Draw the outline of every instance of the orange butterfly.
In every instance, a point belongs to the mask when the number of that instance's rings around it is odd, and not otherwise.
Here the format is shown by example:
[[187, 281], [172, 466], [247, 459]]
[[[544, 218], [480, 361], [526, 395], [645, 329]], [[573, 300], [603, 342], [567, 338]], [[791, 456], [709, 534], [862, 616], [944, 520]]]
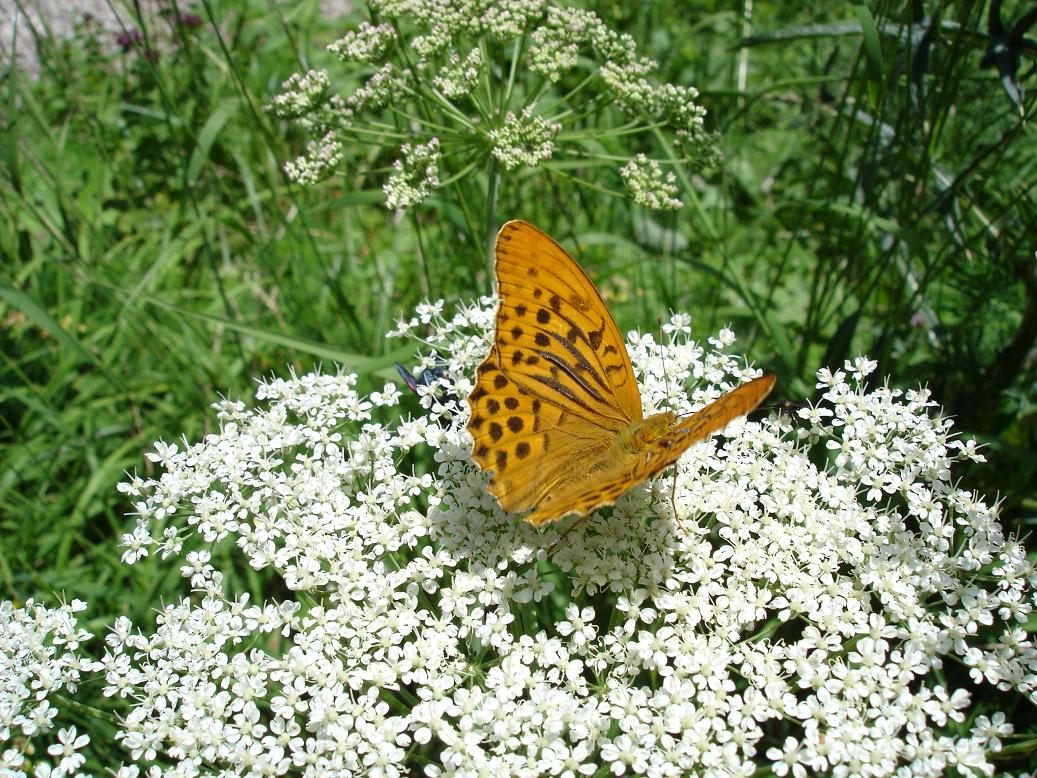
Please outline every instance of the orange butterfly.
[[776, 376], [766, 375], [742, 385], [682, 421], [671, 411], [645, 418], [633, 369], [620, 332], [595, 287], [569, 254], [547, 235], [524, 221], [510, 221], [501, 228], [496, 241], [496, 273], [500, 300], [493, 348], [478, 369], [476, 385], [468, 398], [471, 414], [467, 427], [473, 439], [473, 459], [481, 469], [494, 473], [488, 489], [509, 513], [535, 509], [524, 519], [538, 526], [570, 514], [585, 515], [599, 507], [613, 504], [624, 492], [674, 463], [687, 448], [757, 407], [774, 386]]

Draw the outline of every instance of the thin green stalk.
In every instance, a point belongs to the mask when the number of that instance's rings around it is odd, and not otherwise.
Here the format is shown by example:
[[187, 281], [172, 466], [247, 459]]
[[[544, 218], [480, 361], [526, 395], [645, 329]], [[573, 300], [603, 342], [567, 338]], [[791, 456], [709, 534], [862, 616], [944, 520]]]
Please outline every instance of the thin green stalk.
[[440, 186], [443, 187], [449, 186], [466, 177], [479, 165], [482, 159], [476, 158], [463, 166], [458, 172], [453, 174], [442, 180]]
[[657, 125], [651, 128], [654, 135], [660, 147], [665, 150], [666, 154], [670, 161], [675, 167], [675, 172], [681, 184], [682, 191], [686, 196], [686, 200], [691, 206], [698, 218], [708, 239], [712, 242], [718, 240], [718, 233], [716, 228], [703, 206], [695, 188], [690, 181], [685, 167], [677, 164], [672, 148], [672, 144], [665, 138]]
[[422, 293], [425, 297], [436, 297], [432, 292], [423, 235], [422, 226], [415, 209], [408, 209], [408, 213], [414, 229], [417, 245], [417, 250], [419, 265], [419, 273], [418, 275]]
[[557, 167], [550, 167], [552, 173], [567, 179], [580, 186], [612, 197], [621, 198], [625, 196], [623, 192], [612, 190], [600, 185], [566, 172], [562, 169]]
[[[542, 115], [549, 116], [559, 105], [572, 104], [573, 99], [598, 75], [595, 71], [585, 77], [580, 83], [567, 93], [561, 97], [551, 106], [546, 110], [542, 112]], [[563, 118], [571, 114], [574, 110], [570, 109], [550, 118], [554, 121], [559, 121]]]
[[526, 35], [524, 32], [520, 37], [516, 38], [513, 47], [508, 79], [502, 102], [502, 108], [506, 109], [510, 105], [513, 93], [518, 65], [525, 45]]
[[485, 231], [486, 239], [485, 252], [488, 271], [492, 277], [494, 270], [494, 249], [495, 237], [499, 228], [497, 212], [501, 176], [500, 165], [496, 158], [491, 156], [487, 190], [487, 197]]

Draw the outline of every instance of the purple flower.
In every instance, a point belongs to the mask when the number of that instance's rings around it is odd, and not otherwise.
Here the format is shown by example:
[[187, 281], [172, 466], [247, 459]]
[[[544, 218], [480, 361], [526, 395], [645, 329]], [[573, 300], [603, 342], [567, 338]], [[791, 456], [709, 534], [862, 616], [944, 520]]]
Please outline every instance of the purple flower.
[[131, 28], [118, 35], [116, 41], [124, 53], [129, 52], [143, 42], [143, 36], [140, 30], [136, 28]]

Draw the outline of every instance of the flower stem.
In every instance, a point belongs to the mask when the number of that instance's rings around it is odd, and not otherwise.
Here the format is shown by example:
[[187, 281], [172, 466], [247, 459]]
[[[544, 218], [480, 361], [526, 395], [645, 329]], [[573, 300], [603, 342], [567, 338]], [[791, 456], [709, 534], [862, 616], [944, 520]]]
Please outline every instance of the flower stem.
[[497, 224], [497, 204], [500, 186], [500, 166], [497, 158], [491, 157], [487, 190], [486, 219], [486, 256], [488, 272], [493, 276], [494, 268], [494, 243], [496, 234], [499, 228]]

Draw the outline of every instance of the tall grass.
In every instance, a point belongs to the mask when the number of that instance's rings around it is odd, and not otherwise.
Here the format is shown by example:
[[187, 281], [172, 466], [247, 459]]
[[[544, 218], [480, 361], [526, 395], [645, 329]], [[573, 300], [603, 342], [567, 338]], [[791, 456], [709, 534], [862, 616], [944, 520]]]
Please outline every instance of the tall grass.
[[[76, 596], [89, 600], [95, 629], [124, 613], [143, 625], [155, 604], [180, 586], [180, 573], [156, 558], [126, 570], [117, 544], [133, 508], [115, 489], [126, 471], [149, 467], [144, 455], [155, 439], [199, 438], [214, 424], [208, 405], [222, 395], [248, 397], [256, 376], [338, 361], [378, 385], [413, 351], [384, 338], [394, 321], [427, 295], [456, 301], [491, 292], [486, 274], [470, 273], [472, 246], [455, 242], [463, 217], [447, 203], [436, 199], [403, 215], [386, 211], [380, 186], [387, 164], [369, 149], [347, 149], [341, 175], [310, 189], [288, 185], [280, 169], [301, 141], [262, 108], [285, 78], [317, 61], [350, 20], [324, 20], [314, 2], [285, 6], [243, 0], [179, 9], [160, 19], [123, 16], [141, 40], [124, 52], [87, 23], [70, 42], [39, 37], [42, 73], [32, 80], [9, 66], [0, 82], [0, 336], [3, 358], [0, 382], [0, 572], [5, 598]], [[814, 14], [806, 7], [651, 2], [642, 8], [599, 2], [598, 12], [659, 60], [665, 79], [699, 87], [726, 157], [718, 171], [684, 178], [689, 206], [661, 216], [574, 185], [563, 167], [548, 164], [536, 188], [513, 179], [501, 218], [528, 218], [576, 249], [608, 297], [621, 326], [651, 329], [668, 308], [693, 311], [700, 335], [731, 323], [757, 362], [779, 372], [785, 397], [810, 399], [813, 371], [864, 351], [880, 360], [878, 373], [897, 385], [929, 384], [963, 431], [980, 436], [995, 464], [969, 475], [981, 488], [1004, 496], [1006, 521], [1028, 528], [1034, 505], [1034, 345], [1037, 334], [1037, 162], [1031, 122], [1033, 47], [1020, 44], [1017, 102], [994, 64], [983, 64], [992, 42], [987, 6], [972, 2], [904, 4], [881, 1]], [[262, 592], [263, 580], [227, 559], [213, 563], [227, 571], [228, 585]], [[999, 9], [1006, 21], [1023, 15], [1019, 2]]]

